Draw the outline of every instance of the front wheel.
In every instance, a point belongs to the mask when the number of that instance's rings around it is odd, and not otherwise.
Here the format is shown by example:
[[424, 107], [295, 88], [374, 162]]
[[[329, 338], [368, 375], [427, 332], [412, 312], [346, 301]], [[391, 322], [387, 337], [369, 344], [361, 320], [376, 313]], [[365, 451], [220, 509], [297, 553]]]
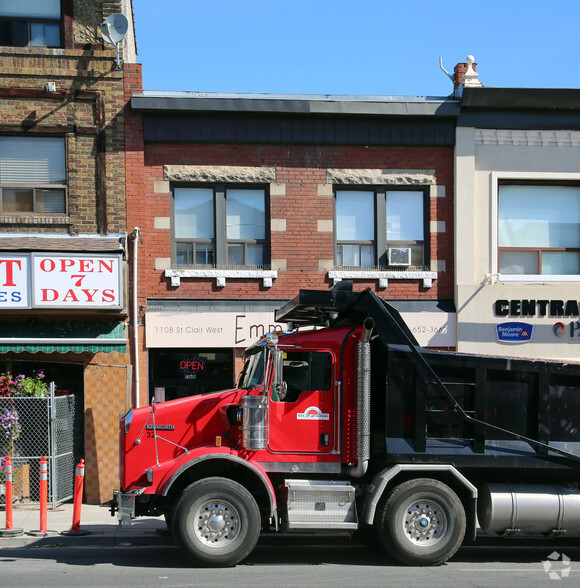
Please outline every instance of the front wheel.
[[236, 482], [225, 478], [214, 477], [200, 480], [190, 485], [177, 502], [173, 511], [171, 528], [177, 545], [184, 554], [197, 563], [206, 566], [232, 566], [244, 559], [254, 548], [260, 532], [260, 513], [255, 500], [248, 490]]
[[377, 514], [377, 530], [382, 544], [395, 557], [404, 563], [415, 565], [437, 565], [443, 563], [455, 553], [463, 541], [466, 527], [466, 517], [462, 503], [453, 490], [440, 481], [431, 479], [417, 479], [402, 483], [392, 491]]

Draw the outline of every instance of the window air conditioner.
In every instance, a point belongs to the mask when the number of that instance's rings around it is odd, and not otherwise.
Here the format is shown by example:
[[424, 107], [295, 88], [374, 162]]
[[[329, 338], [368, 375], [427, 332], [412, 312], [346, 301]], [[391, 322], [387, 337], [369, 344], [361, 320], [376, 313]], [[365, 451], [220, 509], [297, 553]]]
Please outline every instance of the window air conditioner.
[[411, 248], [388, 248], [388, 264], [394, 266], [411, 266]]

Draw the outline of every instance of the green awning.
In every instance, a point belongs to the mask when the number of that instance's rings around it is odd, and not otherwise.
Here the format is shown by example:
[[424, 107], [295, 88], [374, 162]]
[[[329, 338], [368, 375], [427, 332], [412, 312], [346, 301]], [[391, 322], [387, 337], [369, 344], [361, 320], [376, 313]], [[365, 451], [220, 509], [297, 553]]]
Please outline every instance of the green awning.
[[15, 352], [48, 353], [56, 352], [61, 353], [73, 352], [78, 353], [114, 352], [125, 353], [127, 342], [124, 332], [124, 322], [115, 321], [103, 323], [44, 323], [38, 322], [16, 323], [0, 323], [0, 353], [11, 351]]

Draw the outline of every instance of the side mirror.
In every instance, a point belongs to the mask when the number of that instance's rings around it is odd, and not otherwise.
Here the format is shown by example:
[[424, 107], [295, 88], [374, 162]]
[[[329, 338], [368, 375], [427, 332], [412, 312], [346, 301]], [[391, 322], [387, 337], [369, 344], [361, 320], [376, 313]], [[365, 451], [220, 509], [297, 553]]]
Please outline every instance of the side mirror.
[[280, 399], [283, 400], [286, 398], [288, 391], [287, 383], [284, 381], [281, 382], [275, 385], [275, 388], [278, 394]]

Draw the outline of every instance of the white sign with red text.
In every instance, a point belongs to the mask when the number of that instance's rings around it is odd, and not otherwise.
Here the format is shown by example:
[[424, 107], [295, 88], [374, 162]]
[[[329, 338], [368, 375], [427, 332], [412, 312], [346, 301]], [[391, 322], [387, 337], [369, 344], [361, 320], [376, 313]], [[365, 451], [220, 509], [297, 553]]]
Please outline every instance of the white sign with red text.
[[0, 309], [7, 308], [30, 308], [30, 278], [29, 271], [30, 259], [29, 255], [23, 254], [0, 254]]
[[32, 301], [33, 308], [122, 308], [121, 255], [109, 255], [97, 256], [78, 254], [47, 254], [33, 253], [32, 258], [32, 272], [33, 278]]

